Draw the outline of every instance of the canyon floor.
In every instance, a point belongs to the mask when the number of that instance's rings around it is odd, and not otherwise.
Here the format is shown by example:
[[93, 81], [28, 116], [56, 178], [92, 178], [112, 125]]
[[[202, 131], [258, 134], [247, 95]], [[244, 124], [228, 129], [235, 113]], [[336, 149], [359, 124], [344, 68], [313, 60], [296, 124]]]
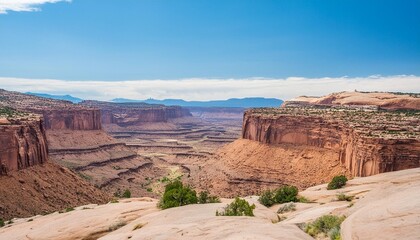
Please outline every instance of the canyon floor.
[[[347, 182], [344, 188], [336, 190], [327, 190], [325, 184], [309, 188], [299, 194], [309, 199], [312, 203], [296, 203], [296, 211], [292, 211], [285, 214], [277, 214], [277, 209], [282, 205], [277, 205], [267, 208], [259, 204], [256, 196], [245, 197], [246, 200], [256, 204], [255, 217], [225, 217], [215, 216], [215, 212], [233, 200], [222, 198], [222, 203], [210, 204], [196, 204], [164, 210], [159, 210], [156, 206], [157, 200], [150, 198], [135, 198], [121, 200], [117, 203], [110, 203], [103, 205], [88, 205], [77, 207], [75, 210], [63, 213], [56, 212], [49, 215], [18, 219], [0, 229], [0, 235], [5, 239], [100, 239], [105, 240], [120, 239], [219, 239], [223, 238], [236, 239], [313, 239], [298, 227], [325, 214], [343, 215], [347, 217], [342, 224], [341, 235], [343, 239], [417, 239], [420, 234], [420, 204], [418, 200], [420, 196], [420, 168], [413, 169], [387, 173], [361, 178], [355, 178]], [[342, 193], [355, 198], [350, 202], [337, 200], [337, 193]]]

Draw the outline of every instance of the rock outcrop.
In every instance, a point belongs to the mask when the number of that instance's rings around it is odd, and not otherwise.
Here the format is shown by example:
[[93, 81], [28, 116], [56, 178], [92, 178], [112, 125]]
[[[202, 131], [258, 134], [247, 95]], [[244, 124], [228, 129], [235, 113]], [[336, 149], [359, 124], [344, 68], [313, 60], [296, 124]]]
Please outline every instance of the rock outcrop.
[[177, 106], [172, 106], [156, 105], [141, 103], [112, 103], [96, 101], [83, 101], [82, 104], [89, 107], [92, 107], [101, 109], [102, 119], [102, 124], [116, 124], [122, 126], [137, 125], [142, 123], [153, 122], [166, 122], [171, 119], [183, 117], [192, 116], [188, 109]]
[[99, 109], [78, 109], [64, 110], [58, 109], [60, 110], [43, 110], [42, 113], [44, 117], [45, 121], [45, 128], [53, 130], [101, 130], [101, 113]]
[[334, 93], [321, 97], [314, 97], [302, 96], [283, 103], [283, 106], [308, 106], [308, 105], [321, 107], [330, 106], [350, 106], [355, 107], [357, 106], [370, 109], [376, 108], [390, 110], [420, 110], [420, 95], [418, 94], [392, 93], [386, 92], [344, 92]]
[[380, 173], [411, 168], [420, 167], [420, 147], [419, 126], [420, 120], [418, 115], [411, 116], [409, 112], [404, 115], [399, 113], [352, 111], [344, 111], [298, 108], [285, 108], [281, 109], [270, 109], [248, 110], [244, 115], [242, 138], [269, 144], [291, 144], [304, 145], [333, 150], [338, 152], [337, 158], [353, 176], [368, 176]]
[[29, 119], [8, 119], [9, 124], [0, 125], [0, 175], [5, 175], [9, 172], [24, 169], [28, 167], [46, 162], [48, 158], [48, 149], [46, 141], [45, 133], [42, 122], [42, 119], [38, 117], [34, 117]]
[[50, 130], [98, 130], [102, 129], [101, 122], [101, 115], [100, 110], [95, 108], [74, 104], [68, 101], [51, 99], [25, 94], [0, 89], [0, 107], [10, 107], [14, 109], [26, 112], [36, 113], [44, 116], [45, 129]]

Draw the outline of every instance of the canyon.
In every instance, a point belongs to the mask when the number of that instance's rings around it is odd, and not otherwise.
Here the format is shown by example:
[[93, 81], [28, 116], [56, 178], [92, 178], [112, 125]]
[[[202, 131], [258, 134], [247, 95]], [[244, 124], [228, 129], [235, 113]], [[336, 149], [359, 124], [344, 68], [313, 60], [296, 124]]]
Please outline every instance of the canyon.
[[[207, 191], [222, 198], [223, 203], [229, 203], [235, 196], [252, 196], [246, 199], [257, 204], [258, 220], [251, 223], [271, 230], [263, 221], [278, 221], [278, 215], [257, 203], [257, 196], [264, 190], [289, 185], [297, 186], [304, 196], [320, 205], [302, 205], [302, 215], [290, 215], [280, 228], [288, 236], [295, 234], [300, 240], [307, 237], [296, 225], [313, 219], [304, 210], [313, 207], [312, 211], [353, 214], [344, 203], [334, 203], [331, 193], [323, 191], [326, 182], [336, 175], [346, 175], [355, 184], [365, 182], [358, 177], [375, 177], [387, 172], [406, 171], [416, 182], [418, 172], [404, 169], [419, 168], [420, 150], [420, 111], [416, 106], [417, 97], [392, 94], [374, 101], [369, 93], [357, 93], [358, 98], [369, 99], [369, 105], [360, 105], [356, 100], [340, 102], [329, 101], [287, 101], [281, 107], [252, 109], [234, 108], [182, 107], [140, 103], [115, 103], [96, 101], [84, 101], [78, 104], [57, 100], [53, 100], [0, 90], [0, 217], [6, 219], [17, 217], [8, 228], [34, 226], [26, 223], [24, 217], [60, 211], [89, 203], [102, 204], [120, 198], [125, 190], [129, 190], [135, 199], [120, 200], [117, 204], [91, 205], [76, 208], [76, 213], [54, 213], [49, 216], [65, 225], [69, 222], [66, 216], [85, 216], [82, 209], [97, 209], [99, 216], [107, 217], [107, 210], [115, 210], [114, 221], [103, 221], [90, 215], [87, 219], [91, 219], [97, 227], [80, 231], [78, 223], [68, 227], [76, 230], [85, 237], [111, 239], [132, 236], [123, 230], [110, 233], [102, 229], [122, 221], [129, 225], [147, 222], [152, 226], [158, 223], [151, 220], [152, 216], [163, 219], [182, 210], [159, 211], [156, 207], [157, 198], [161, 196], [167, 182], [178, 179], [199, 191]], [[195, 214], [200, 211], [212, 212], [198, 215], [197, 221], [215, 221], [212, 226], [219, 224], [212, 214], [220, 205], [188, 206], [185, 211]], [[158, 236], [156, 231], [137, 232], [133, 237], [138, 238]], [[364, 199], [366, 187], [347, 191]], [[344, 234], [349, 236], [363, 228], [346, 224], [348, 230]], [[218, 227], [222, 232], [231, 233], [231, 228]], [[353, 95], [349, 93], [339, 93], [332, 96], [346, 96]], [[0, 234], [8, 235], [9, 230], [0, 229]], [[51, 218], [34, 217], [43, 222]], [[36, 236], [45, 236], [40, 229]], [[394, 99], [409, 99], [409, 103]], [[369, 184], [369, 191], [377, 193]], [[170, 228], [172, 220], [164, 224]], [[215, 238], [221, 236], [208, 231]], [[396, 105], [390, 104], [387, 99], [391, 99]], [[134, 214], [126, 214], [129, 208]]]

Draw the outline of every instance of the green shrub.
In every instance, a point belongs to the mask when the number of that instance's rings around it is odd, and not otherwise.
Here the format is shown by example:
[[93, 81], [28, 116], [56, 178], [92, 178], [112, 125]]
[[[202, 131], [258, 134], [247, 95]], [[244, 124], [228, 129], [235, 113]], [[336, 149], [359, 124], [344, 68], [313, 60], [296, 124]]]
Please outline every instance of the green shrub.
[[1, 217], [0, 219], [0, 227], [6, 226], [5, 225], [4, 221]]
[[277, 213], [281, 214], [286, 212], [295, 211], [296, 209], [296, 205], [293, 203], [288, 203], [290, 204], [286, 204], [279, 208], [277, 212]]
[[329, 184], [328, 183], [327, 189], [330, 190], [337, 189], [341, 188], [346, 185], [347, 180], [349, 180], [343, 175], [339, 175], [341, 176], [335, 176]]
[[298, 189], [294, 186], [284, 186], [276, 190], [274, 197], [275, 202], [277, 203], [296, 202], [298, 201], [297, 195], [298, 193]]
[[131, 198], [131, 193], [129, 189], [126, 189], [122, 195], [123, 198]]
[[198, 202], [198, 203], [202, 204], [211, 203], [220, 203], [220, 199], [216, 196], [211, 196], [208, 191], [203, 191], [199, 193]]
[[303, 202], [308, 199], [306, 199], [297, 197], [298, 191], [298, 189], [294, 186], [283, 186], [273, 191], [269, 190], [264, 191], [261, 195], [258, 200], [263, 205], [269, 207], [277, 203], [298, 202], [301, 198]]
[[114, 197], [121, 198], [131, 198], [131, 191], [128, 189], [124, 190], [124, 192], [121, 192], [121, 189], [119, 189], [114, 193]]
[[265, 190], [261, 195], [258, 200], [261, 204], [267, 207], [269, 207], [275, 204], [274, 197], [274, 192], [270, 190]]
[[253, 211], [255, 208], [255, 204], [250, 205], [246, 200], [236, 197], [234, 201], [225, 207], [224, 211], [220, 212], [216, 211], [216, 216], [254, 216]]
[[337, 196], [337, 200], [340, 201], [351, 201], [353, 200], [353, 196], [348, 196], [343, 193], [339, 193], [335, 196]]
[[298, 201], [296, 202], [305, 203], [310, 203], [311, 201], [305, 197], [303, 196], [297, 196]]
[[314, 237], [319, 236], [317, 235], [329, 236], [331, 240], [335, 240], [340, 239], [340, 226], [343, 221], [344, 221], [345, 217], [344, 216], [338, 217], [340, 216], [329, 215], [325, 215], [318, 218], [313, 222], [305, 226], [305, 232]]
[[197, 200], [196, 192], [188, 186], [183, 186], [182, 182], [178, 180], [168, 183], [165, 187], [165, 191], [158, 205], [160, 208], [164, 209], [181, 206], [190, 204], [194, 204], [198, 203], [198, 198]]
[[68, 212], [76, 210], [72, 207], [69, 207], [65, 209], [65, 212]]

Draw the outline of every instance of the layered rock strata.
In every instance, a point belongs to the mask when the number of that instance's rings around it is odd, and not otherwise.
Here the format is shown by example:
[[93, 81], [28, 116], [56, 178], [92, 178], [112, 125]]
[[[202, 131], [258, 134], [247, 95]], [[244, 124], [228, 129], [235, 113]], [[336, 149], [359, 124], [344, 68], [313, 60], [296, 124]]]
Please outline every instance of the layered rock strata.
[[343, 110], [339, 111], [327, 109], [323, 110], [306, 108], [285, 108], [281, 109], [262, 109], [248, 110], [244, 115], [242, 137], [248, 139], [268, 144], [290, 144], [305, 145], [334, 150], [338, 152], [337, 158], [353, 176], [368, 176], [380, 173], [411, 168], [420, 167], [420, 128], [420, 113], [401, 113], [354, 111]]
[[171, 119], [184, 117], [191, 116], [191, 113], [186, 109], [179, 106], [172, 106], [156, 105], [141, 103], [112, 103], [96, 101], [83, 101], [82, 104], [89, 107], [92, 107], [101, 109], [102, 116], [101, 118], [103, 124], [116, 124], [122, 126], [136, 125], [138, 124], [150, 122], [166, 122]]
[[98, 130], [102, 129], [101, 122], [101, 115], [100, 110], [95, 108], [74, 104], [68, 101], [49, 99], [0, 89], [0, 107], [9, 107], [17, 110], [39, 114], [44, 116], [45, 129], [58, 130]]
[[47, 161], [48, 157], [48, 149], [46, 141], [45, 133], [42, 122], [42, 119], [38, 117], [33, 117], [28, 119], [11, 119], [4, 121], [2, 125], [0, 125], [0, 175], [5, 175], [10, 172], [27, 168], [34, 165], [41, 164]]

